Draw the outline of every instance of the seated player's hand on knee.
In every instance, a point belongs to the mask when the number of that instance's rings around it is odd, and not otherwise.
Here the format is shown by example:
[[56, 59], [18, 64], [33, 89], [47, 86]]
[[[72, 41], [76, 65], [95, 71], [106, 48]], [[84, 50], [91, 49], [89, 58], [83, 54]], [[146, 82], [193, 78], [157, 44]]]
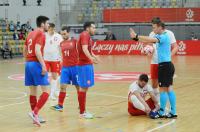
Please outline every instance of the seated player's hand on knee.
[[147, 104], [145, 107], [145, 111], [148, 115], [149, 114], [151, 110], [149, 106]]

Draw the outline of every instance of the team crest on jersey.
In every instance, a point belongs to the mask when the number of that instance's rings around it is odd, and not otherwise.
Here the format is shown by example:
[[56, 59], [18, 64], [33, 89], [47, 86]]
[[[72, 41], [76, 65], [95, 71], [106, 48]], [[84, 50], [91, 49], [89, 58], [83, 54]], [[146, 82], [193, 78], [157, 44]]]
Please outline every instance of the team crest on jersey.
[[91, 83], [90, 79], [89, 81], [88, 79], [87, 84], [90, 85]]

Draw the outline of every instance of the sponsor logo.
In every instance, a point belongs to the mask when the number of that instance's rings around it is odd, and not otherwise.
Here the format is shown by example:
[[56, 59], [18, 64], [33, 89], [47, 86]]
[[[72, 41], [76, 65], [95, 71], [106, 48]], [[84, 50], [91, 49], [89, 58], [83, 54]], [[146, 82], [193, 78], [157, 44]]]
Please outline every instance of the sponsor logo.
[[188, 9], [186, 12], [186, 21], [194, 21], [193, 16], [194, 18], [194, 11], [192, 9]]
[[180, 41], [179, 44], [179, 46], [177, 54], [181, 55], [185, 55], [186, 53], [185, 49], [186, 51], [186, 44], [182, 41]]

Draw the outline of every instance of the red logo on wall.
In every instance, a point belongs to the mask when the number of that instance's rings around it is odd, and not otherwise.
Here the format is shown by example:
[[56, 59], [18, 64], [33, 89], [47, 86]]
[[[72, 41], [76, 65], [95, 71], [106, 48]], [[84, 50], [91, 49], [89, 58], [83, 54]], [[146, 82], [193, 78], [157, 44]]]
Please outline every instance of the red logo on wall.
[[185, 50], [186, 50], [186, 44], [182, 41], [180, 41], [178, 45], [179, 45], [179, 46], [177, 54], [182, 55], [183, 55], [187, 54]]
[[193, 17], [194, 15], [194, 11], [192, 9], [188, 9], [186, 12], [186, 21], [194, 21]]

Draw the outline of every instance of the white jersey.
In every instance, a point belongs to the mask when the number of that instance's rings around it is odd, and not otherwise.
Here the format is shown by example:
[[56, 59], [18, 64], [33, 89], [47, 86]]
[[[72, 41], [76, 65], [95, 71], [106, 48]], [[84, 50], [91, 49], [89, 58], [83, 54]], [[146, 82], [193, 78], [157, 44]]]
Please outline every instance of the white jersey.
[[145, 97], [148, 93], [153, 91], [153, 88], [148, 84], [142, 88], [141, 89], [137, 83], [137, 81], [136, 81], [132, 83], [129, 88], [129, 94], [131, 92], [132, 93], [136, 91], [138, 91], [143, 98], [145, 98]]
[[44, 60], [47, 61], [60, 61], [61, 59], [61, 54], [59, 49], [60, 45], [60, 44], [63, 40], [61, 35], [57, 33], [52, 34], [54, 35], [50, 35], [47, 33], [45, 33], [46, 39], [44, 49]]
[[[156, 44], [153, 44], [154, 50], [154, 52], [152, 56], [151, 64], [158, 64], [158, 58]], [[165, 30], [165, 33], [166, 31], [169, 36], [170, 40], [170, 42], [171, 44], [176, 43], [176, 39], [173, 32], [169, 30]], [[154, 37], [156, 34], [153, 32], [152, 31], [149, 35], [149, 37]]]

